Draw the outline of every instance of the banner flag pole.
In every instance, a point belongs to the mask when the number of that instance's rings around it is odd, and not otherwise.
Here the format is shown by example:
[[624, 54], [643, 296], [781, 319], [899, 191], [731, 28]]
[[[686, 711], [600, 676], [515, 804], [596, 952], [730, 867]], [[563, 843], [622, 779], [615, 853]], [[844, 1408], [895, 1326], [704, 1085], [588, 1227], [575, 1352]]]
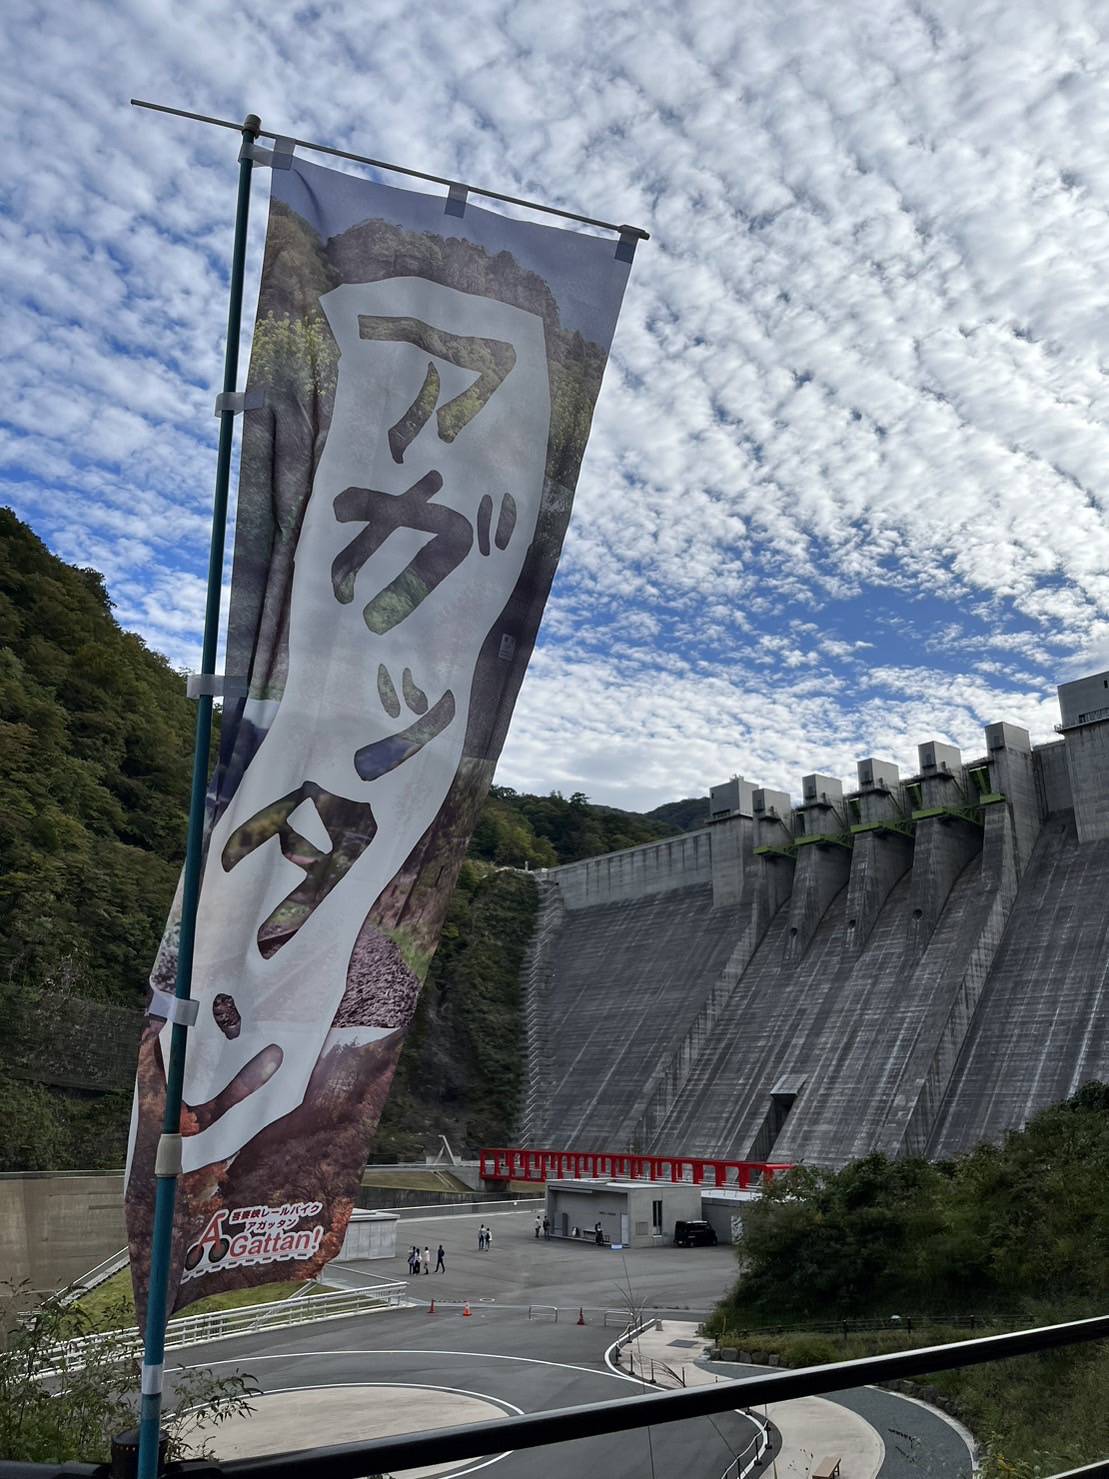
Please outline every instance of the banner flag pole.
[[[257, 136], [273, 139], [286, 146], [306, 149], [390, 172], [403, 174], [427, 182], [444, 185], [464, 196], [468, 193], [617, 233], [633, 242], [650, 240], [649, 232], [640, 227], [610, 222], [540, 202], [481, 187], [410, 167], [393, 164], [375, 158], [289, 135], [260, 129]], [[241, 124], [162, 104], [131, 98], [131, 106], [228, 129], [241, 129]]]
[[155, 1165], [156, 1187], [148, 1298], [144, 1337], [139, 1434], [138, 1479], [155, 1479], [159, 1471], [160, 1429], [165, 1332], [177, 1181], [181, 1168], [180, 1122], [188, 1028], [196, 1013], [190, 1002], [193, 955], [203, 857], [204, 829], [214, 685], [202, 682], [215, 671], [233, 440], [247, 234], [253, 155], [250, 147], [261, 133], [261, 118], [249, 113], [239, 127], [244, 141], [240, 162], [232, 260], [222, 396], [217, 401], [220, 423], [206, 602], [186, 850], [170, 1056], [167, 1069], [163, 1124]]
[[[235, 123], [136, 102], [241, 134], [229, 305], [201, 670], [187, 684], [198, 704], [185, 866], [150, 977], [151, 994], [139, 1046], [125, 1198], [137, 1311], [145, 1319], [137, 1479], [156, 1479], [161, 1466], [163, 1369], [168, 1315], [201, 1298], [285, 1278], [310, 1279], [341, 1252], [363, 1167], [530, 658], [558, 563], [626, 284], [643, 230], [443, 179], [447, 194], [398, 188], [296, 156], [298, 146], [434, 182], [437, 177], [265, 131], [255, 114]], [[251, 168], [270, 167], [269, 221], [249, 372], [237, 388]], [[264, 416], [245, 416], [224, 677], [215, 674], [235, 415], [265, 406]], [[467, 203], [468, 192], [558, 217], [558, 227]], [[224, 695], [219, 763], [209, 780], [213, 697]]]

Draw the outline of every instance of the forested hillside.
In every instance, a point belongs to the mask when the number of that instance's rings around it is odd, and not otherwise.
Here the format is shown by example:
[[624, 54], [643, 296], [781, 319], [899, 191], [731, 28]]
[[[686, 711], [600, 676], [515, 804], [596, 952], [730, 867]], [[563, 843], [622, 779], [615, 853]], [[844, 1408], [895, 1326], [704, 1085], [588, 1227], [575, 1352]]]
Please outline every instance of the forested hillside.
[[100, 575], [63, 564], [8, 510], [0, 510], [0, 971], [5, 979], [138, 1008], [182, 855], [194, 716], [179, 675], [136, 636], [119, 629]]
[[[101, 576], [63, 563], [9, 510], [0, 508], [0, 1124], [0, 1170], [120, 1165], [125, 1144], [131, 1055], [148, 974], [182, 859], [195, 713], [180, 673], [115, 621]], [[427, 1136], [445, 1130], [464, 1144], [505, 1137], [511, 1128], [519, 1086], [517, 974], [535, 913], [535, 884], [514, 869], [548, 867], [684, 831], [706, 800], [680, 802], [647, 816], [591, 805], [582, 794], [534, 796], [495, 786], [486, 804], [456, 891], [379, 1138], [383, 1151], [416, 1155]]]
[[653, 814], [643, 815], [590, 804], [587, 797], [577, 792], [567, 800], [557, 793], [546, 796], [519, 794], [509, 788], [493, 786], [472, 839], [470, 856], [505, 866], [550, 867], [645, 843], [685, 829]]
[[0, 1123], [0, 1168], [120, 1163], [129, 1104], [124, 1077], [112, 1072], [107, 1096], [89, 1088], [102, 1080], [86, 1057], [59, 1065], [59, 1044], [105, 1048], [109, 1059], [125, 1055], [182, 856], [194, 717], [179, 675], [137, 637], [118, 628], [100, 575], [65, 565], [10, 510], [0, 509]]

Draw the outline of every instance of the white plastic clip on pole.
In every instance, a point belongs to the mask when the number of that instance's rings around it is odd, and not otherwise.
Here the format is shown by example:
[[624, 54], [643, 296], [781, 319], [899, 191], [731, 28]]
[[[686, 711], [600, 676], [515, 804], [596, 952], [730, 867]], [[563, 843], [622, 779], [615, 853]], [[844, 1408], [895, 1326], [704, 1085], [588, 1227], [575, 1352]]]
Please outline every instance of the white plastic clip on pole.
[[274, 169], [290, 170], [294, 155], [295, 144], [292, 139], [285, 137], [277, 137], [272, 150], [267, 149], [252, 141], [244, 141], [240, 149], [239, 160], [249, 159], [256, 166], [268, 166]]
[[188, 674], [186, 680], [186, 696], [192, 699], [208, 696], [215, 698], [232, 699], [245, 695], [248, 689], [247, 679], [216, 674], [202, 673]]
[[259, 386], [245, 391], [221, 392], [216, 396], [214, 406], [214, 415], [219, 416], [225, 413], [240, 414], [246, 411], [262, 408], [265, 404], [265, 390]]
[[179, 1023], [187, 1027], [195, 1025], [199, 1010], [199, 1002], [192, 998], [183, 998], [159, 988], [152, 988], [152, 998], [148, 1008], [148, 1014], [162, 1018], [173, 1025]]

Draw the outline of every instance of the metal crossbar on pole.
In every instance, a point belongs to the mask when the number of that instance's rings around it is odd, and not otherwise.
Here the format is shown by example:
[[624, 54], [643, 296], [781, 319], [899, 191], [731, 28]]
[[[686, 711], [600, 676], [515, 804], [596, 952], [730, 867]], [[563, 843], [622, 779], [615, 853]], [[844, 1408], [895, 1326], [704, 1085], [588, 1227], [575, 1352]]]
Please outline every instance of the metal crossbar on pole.
[[[138, 1479], [157, 1479], [167, 1305], [177, 1181], [181, 1168], [180, 1122], [188, 1027], [186, 1019], [173, 1020], [161, 1137], [155, 1166], [156, 1186], [145, 1327], [139, 1429]], [[175, 989], [177, 1000], [190, 999], [196, 922], [200, 890], [213, 699], [210, 689], [198, 697]], [[221, 408], [201, 666], [202, 675], [214, 675], [216, 655], [235, 412]], [[236, 390], [252, 165], [248, 149], [240, 157], [223, 381], [225, 398]], [[261, 128], [259, 117], [249, 114], [238, 128], [247, 144], [257, 138]]]
[[[534, 201], [479, 187], [427, 172], [394, 164], [334, 147], [259, 128], [255, 136], [284, 141], [294, 146], [449, 187], [456, 186], [469, 193], [563, 218], [645, 241], [650, 239], [649, 233], [641, 228], [609, 222]], [[242, 124], [160, 104], [132, 98], [130, 105], [224, 128], [241, 130]]]

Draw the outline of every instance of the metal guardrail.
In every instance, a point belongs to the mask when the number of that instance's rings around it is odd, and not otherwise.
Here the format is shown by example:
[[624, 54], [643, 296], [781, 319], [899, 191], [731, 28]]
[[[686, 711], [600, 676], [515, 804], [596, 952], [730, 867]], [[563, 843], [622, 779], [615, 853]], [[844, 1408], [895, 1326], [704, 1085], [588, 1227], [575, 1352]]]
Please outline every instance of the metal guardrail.
[[768, 1423], [753, 1412], [745, 1412], [758, 1428], [758, 1433], [748, 1446], [733, 1458], [732, 1462], [719, 1479], [743, 1479], [759, 1465], [764, 1455], [771, 1445]]
[[[648, 1394], [446, 1428], [425, 1433], [218, 1463], [197, 1462], [180, 1469], [194, 1479], [361, 1479], [365, 1475], [442, 1464], [701, 1417], [718, 1413], [991, 1362], [1109, 1338], [1109, 1315], [920, 1349], [793, 1370], [778, 1369], [768, 1374], [678, 1391]], [[32, 1464], [0, 1461], [1, 1479], [104, 1479], [104, 1467], [85, 1464]], [[1054, 1479], [1102, 1479], [1109, 1474], [1109, 1459], [1060, 1475]]]
[[715, 1337], [717, 1347], [731, 1348], [740, 1340], [749, 1346], [763, 1337], [800, 1334], [848, 1335], [854, 1333], [874, 1333], [884, 1331], [912, 1333], [914, 1324], [920, 1328], [982, 1329], [1015, 1328], [1025, 1325], [1031, 1317], [1025, 1313], [1006, 1316], [974, 1314], [952, 1315], [913, 1314], [870, 1319], [846, 1319], [824, 1322], [810, 1322], [788, 1325], [747, 1326], [740, 1328], [724, 1328]]
[[[400, 1221], [416, 1220], [457, 1215], [473, 1215], [485, 1212], [490, 1215], [513, 1211], [527, 1212], [545, 1207], [545, 1198], [541, 1196], [506, 1196], [496, 1199], [473, 1200], [463, 1193], [458, 1193], [459, 1201], [404, 1206], [376, 1207], [368, 1210], [393, 1213]], [[386, 1191], [395, 1189], [379, 1188]]]
[[615, 1179], [647, 1183], [690, 1184], [711, 1188], [749, 1188], [771, 1180], [776, 1175], [793, 1169], [792, 1163], [734, 1160], [625, 1151], [593, 1152], [546, 1149], [516, 1146], [481, 1149], [479, 1170], [483, 1180], [543, 1183], [555, 1180]]
[[0, 1172], [0, 1182], [7, 1181], [40, 1180], [58, 1178], [100, 1178], [112, 1176], [124, 1177], [125, 1169], [121, 1168], [78, 1169], [47, 1171], [8, 1171]]
[[65, 1305], [73, 1303], [104, 1283], [127, 1266], [129, 1262], [129, 1248], [125, 1247], [104, 1260], [79, 1278], [67, 1289], [61, 1292], [58, 1297], [60, 1304]]
[[[395, 1281], [369, 1288], [257, 1304], [177, 1318], [167, 1323], [165, 1344], [167, 1349], [203, 1344], [232, 1336], [349, 1316], [375, 1309], [409, 1304], [406, 1281]], [[141, 1354], [142, 1342], [138, 1328], [130, 1327], [107, 1332], [99, 1332], [76, 1338], [54, 1349], [59, 1357], [64, 1353], [68, 1363], [75, 1363], [105, 1347]]]
[[[629, 1322], [628, 1312], [619, 1309], [577, 1306], [527, 1305], [528, 1320], [540, 1321], [547, 1320], [558, 1325], [560, 1318], [560, 1314], [568, 1316], [570, 1320], [588, 1324], [596, 1324], [599, 1315], [602, 1327], [607, 1328], [611, 1325], [626, 1327]], [[518, 1308], [518, 1307], [498, 1305], [499, 1309]]]

